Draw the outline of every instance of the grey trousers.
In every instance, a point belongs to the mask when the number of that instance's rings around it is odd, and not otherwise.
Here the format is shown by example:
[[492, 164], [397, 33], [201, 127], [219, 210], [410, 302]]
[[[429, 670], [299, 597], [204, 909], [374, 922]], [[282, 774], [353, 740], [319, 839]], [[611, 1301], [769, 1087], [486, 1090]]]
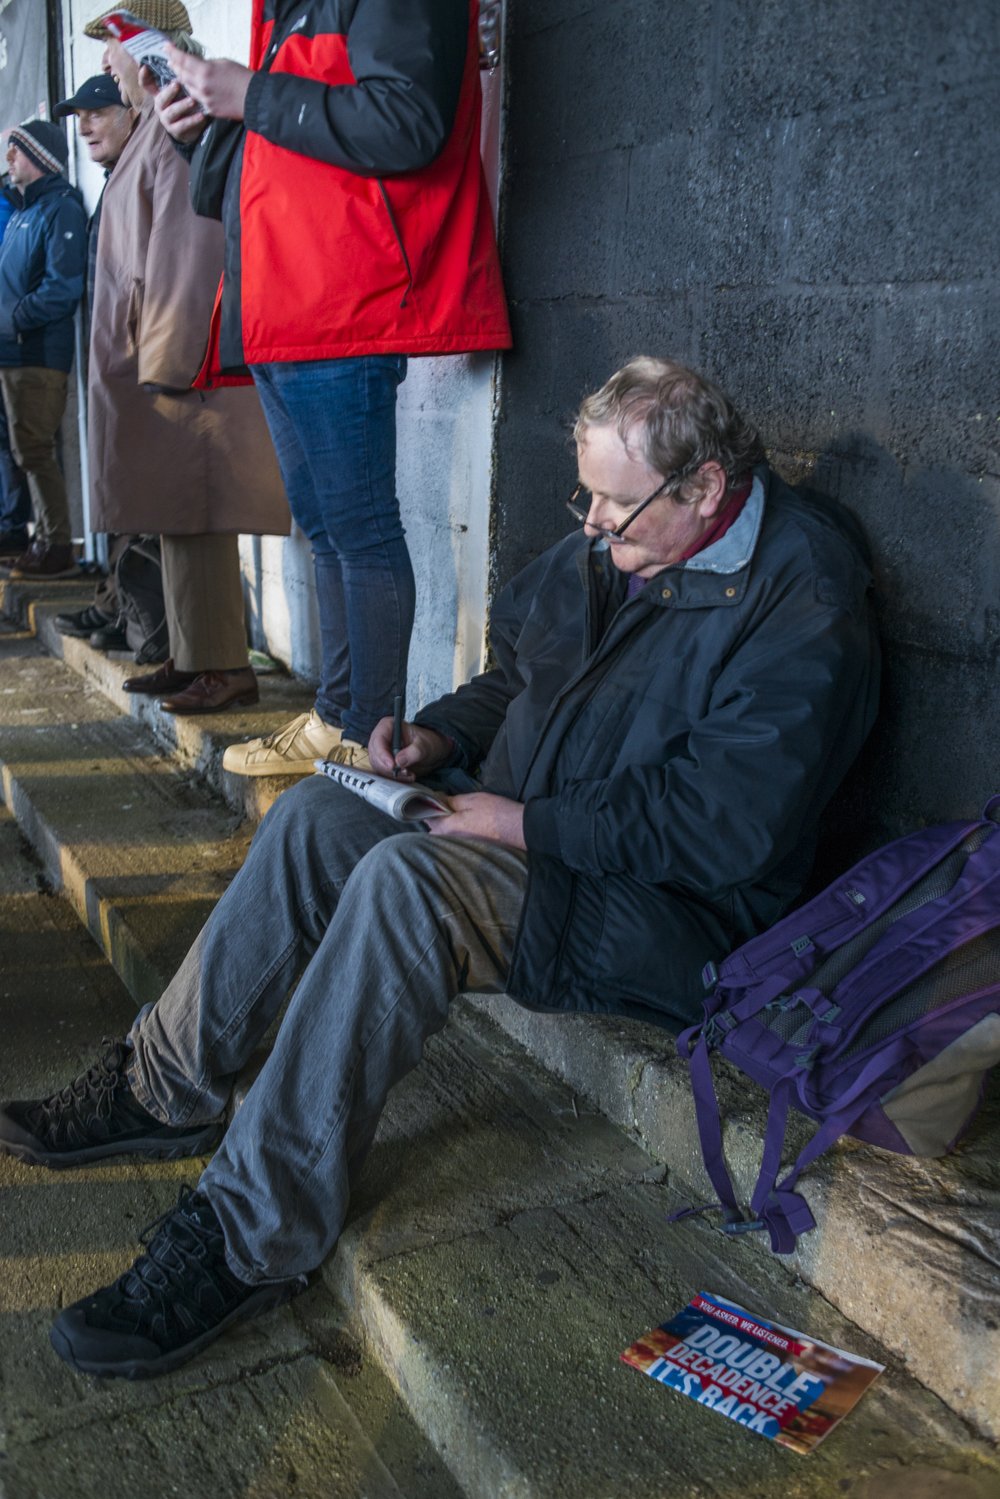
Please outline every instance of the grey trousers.
[[170, 651], [176, 670], [186, 672], [219, 671], [247, 668], [248, 656], [245, 615], [239, 557], [239, 537], [233, 534], [161, 535], [161, 551], [165, 610]]
[[419, 1062], [425, 1039], [445, 1025], [451, 999], [464, 990], [496, 992], [504, 988], [527, 881], [527, 855], [486, 841], [436, 838], [393, 821], [351, 793], [317, 775], [285, 792], [264, 819], [244, 865], [160, 1000], [140, 1014], [129, 1038], [135, 1052], [128, 1071], [137, 1100], [163, 1122], [178, 1124], [215, 1119], [225, 1107], [234, 1076], [247, 1061], [298, 979], [271, 1053], [200, 1181], [224, 1228], [229, 1266], [251, 1284], [303, 1273], [317, 1266], [335, 1245], [347, 1211], [351, 1181], [371, 1145], [389, 1089]]

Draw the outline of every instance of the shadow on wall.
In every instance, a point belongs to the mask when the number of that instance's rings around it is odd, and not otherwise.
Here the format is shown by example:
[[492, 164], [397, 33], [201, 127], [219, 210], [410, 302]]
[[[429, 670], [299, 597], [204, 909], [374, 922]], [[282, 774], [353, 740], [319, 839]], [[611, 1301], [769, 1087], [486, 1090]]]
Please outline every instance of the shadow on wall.
[[1000, 775], [995, 748], [1000, 736], [1000, 695], [996, 690], [1000, 657], [1000, 596], [997, 585], [997, 521], [1000, 516], [1000, 485], [944, 466], [933, 468], [902, 463], [867, 433], [854, 431], [835, 436], [818, 455], [771, 452], [772, 465], [797, 489], [841, 502], [863, 523], [872, 550], [883, 657], [881, 712], [871, 737], [824, 818], [813, 886], [818, 887], [872, 848], [926, 823], [978, 815], [989, 796], [1000, 788]]

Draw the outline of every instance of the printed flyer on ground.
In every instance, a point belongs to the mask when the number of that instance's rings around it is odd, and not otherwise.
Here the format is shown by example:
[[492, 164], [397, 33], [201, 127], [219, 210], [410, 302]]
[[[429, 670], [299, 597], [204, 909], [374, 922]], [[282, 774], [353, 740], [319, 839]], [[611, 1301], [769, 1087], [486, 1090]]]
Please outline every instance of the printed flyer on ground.
[[620, 1355], [622, 1360], [680, 1393], [799, 1454], [808, 1455], [852, 1407], [885, 1367], [761, 1318], [711, 1293], [699, 1293], [676, 1317], [645, 1335]]

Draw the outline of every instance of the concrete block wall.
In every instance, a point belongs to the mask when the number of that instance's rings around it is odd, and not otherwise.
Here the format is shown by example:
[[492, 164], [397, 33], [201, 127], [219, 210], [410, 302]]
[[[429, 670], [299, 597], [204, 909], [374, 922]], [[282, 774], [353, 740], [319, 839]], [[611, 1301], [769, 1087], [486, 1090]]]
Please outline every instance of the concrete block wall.
[[576, 473], [567, 431], [577, 401], [634, 352], [671, 353], [718, 379], [760, 428], [779, 472], [840, 498], [862, 518], [874, 548], [886, 653], [886, 687], [882, 723], [843, 803], [868, 842], [919, 822], [973, 812], [998, 785], [1000, 569], [1000, 277], [998, 273], [1000, 12], [991, 0], [896, 0], [874, 7], [861, 0], [828, 0], [812, 6], [741, 0], [509, 0], [503, 247], [516, 350], [504, 361], [497, 436], [497, 495], [491, 563], [495, 587], [568, 527], [563, 505]]

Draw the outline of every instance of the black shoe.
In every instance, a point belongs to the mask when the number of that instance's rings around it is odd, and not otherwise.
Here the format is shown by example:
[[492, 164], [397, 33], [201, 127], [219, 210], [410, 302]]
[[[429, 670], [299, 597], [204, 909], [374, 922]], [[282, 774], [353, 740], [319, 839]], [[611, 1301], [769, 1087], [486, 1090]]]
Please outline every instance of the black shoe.
[[89, 638], [93, 632], [114, 624], [111, 617], [95, 606], [91, 605], [81, 611], [73, 613], [58, 613], [53, 621], [55, 630], [61, 635], [76, 638]]
[[121, 1041], [108, 1043], [110, 1049], [102, 1058], [61, 1091], [42, 1101], [9, 1101], [0, 1108], [0, 1154], [8, 1154], [31, 1164], [63, 1169], [119, 1155], [134, 1155], [154, 1159], [173, 1159], [206, 1153], [218, 1143], [225, 1126], [220, 1122], [176, 1126], [163, 1125], [136, 1103], [125, 1074], [127, 1050]]
[[200, 673], [177, 671], [174, 666], [173, 658], [168, 658], [163, 665], [153, 672], [125, 679], [122, 684], [124, 692], [161, 696], [186, 689]]
[[125, 630], [118, 625], [117, 621], [112, 620], [105, 625], [95, 630], [90, 634], [89, 641], [90, 645], [99, 651], [129, 651], [130, 647]]
[[237, 1279], [225, 1261], [225, 1239], [213, 1208], [205, 1195], [183, 1186], [177, 1204], [139, 1236], [147, 1251], [113, 1285], [103, 1288], [63, 1310], [52, 1327], [49, 1338], [55, 1351], [78, 1372], [135, 1379], [169, 1372], [191, 1359], [234, 1322], [252, 1318], [285, 1302], [305, 1286], [305, 1276], [254, 1286]]

